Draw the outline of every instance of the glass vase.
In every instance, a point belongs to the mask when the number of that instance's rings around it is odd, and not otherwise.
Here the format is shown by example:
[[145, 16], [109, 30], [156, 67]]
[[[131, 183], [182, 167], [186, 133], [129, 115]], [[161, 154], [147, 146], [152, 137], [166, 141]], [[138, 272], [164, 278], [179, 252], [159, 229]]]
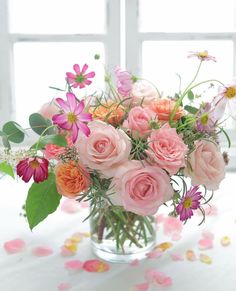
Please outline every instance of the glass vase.
[[91, 210], [90, 217], [90, 225], [92, 249], [93, 253], [102, 259], [107, 261], [114, 262], [127, 263], [137, 259], [142, 259], [146, 258], [146, 254], [154, 248], [156, 240], [156, 226], [154, 216], [142, 216], [126, 211], [122, 207], [116, 206], [108, 206], [101, 209]]

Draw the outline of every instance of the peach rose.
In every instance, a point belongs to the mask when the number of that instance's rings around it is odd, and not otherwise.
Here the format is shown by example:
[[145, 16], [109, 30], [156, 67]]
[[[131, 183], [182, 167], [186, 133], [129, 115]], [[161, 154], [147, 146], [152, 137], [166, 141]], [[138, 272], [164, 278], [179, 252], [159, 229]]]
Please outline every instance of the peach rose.
[[[46, 144], [44, 152], [44, 155], [46, 159], [58, 159], [58, 156], [66, 152], [66, 148], [64, 147], [58, 146], [54, 144]], [[73, 143], [71, 137], [66, 137], [67, 145], [68, 147], [72, 147], [73, 145]]]
[[123, 126], [125, 128], [127, 128], [131, 130], [133, 137], [138, 136], [145, 137], [150, 131], [150, 121], [155, 119], [156, 115], [153, 111], [148, 108], [143, 108], [140, 106], [136, 106], [131, 109], [128, 115], [128, 119], [124, 121]]
[[194, 142], [196, 147], [194, 151], [189, 155], [189, 162], [191, 166], [185, 169], [185, 175], [191, 177], [191, 182], [193, 186], [200, 185], [205, 185], [208, 190], [218, 190], [220, 182], [224, 179], [225, 175], [225, 165], [223, 157], [219, 150], [218, 146], [212, 142], [204, 140]]
[[128, 160], [130, 154], [131, 148], [131, 144], [130, 139], [125, 133], [125, 132], [101, 121], [97, 120], [98, 121], [93, 121], [88, 124], [91, 131], [90, 136], [86, 137], [79, 137], [77, 144], [80, 157], [83, 164], [93, 170], [94, 169], [98, 170], [106, 177], [112, 177], [118, 166]]
[[166, 170], [170, 175], [176, 174], [180, 168], [185, 166], [185, 156], [188, 150], [187, 146], [186, 146], [181, 138], [177, 133], [175, 128], [171, 128], [167, 122], [160, 129], [152, 131], [151, 135], [148, 139], [149, 148], [146, 152], [150, 159], [151, 163], [156, 163], [162, 168]]
[[140, 161], [135, 160], [131, 160], [123, 164], [118, 168], [116, 173], [112, 181], [111, 187], [111, 191], [115, 192], [115, 194], [109, 196], [114, 204], [122, 205], [128, 211], [130, 211], [140, 215], [151, 215], [155, 214], [159, 207], [165, 202], [171, 199], [173, 195], [173, 189], [170, 183], [170, 178], [165, 171], [160, 168], [159, 167], [141, 163]]
[[51, 119], [53, 115], [57, 114], [58, 112], [59, 114], [59, 108], [54, 102], [54, 98], [52, 101], [44, 104], [43, 105], [39, 111], [39, 112], [43, 117], [47, 119]]
[[71, 161], [67, 163], [58, 163], [56, 167], [55, 168], [56, 184], [59, 195], [60, 194], [69, 198], [74, 198], [80, 194], [81, 192], [86, 191], [88, 190], [90, 183], [90, 177], [88, 173], [84, 167], [80, 164], [75, 162], [76, 161]]
[[93, 116], [93, 119], [96, 119], [104, 121], [115, 126], [119, 125], [123, 119], [124, 116], [126, 112], [125, 111], [123, 106], [122, 105], [112, 101], [109, 101], [97, 107], [90, 107], [90, 112]]
[[[160, 99], [150, 105], [150, 109], [154, 111], [157, 114], [159, 122], [160, 121], [168, 121], [171, 113], [174, 108], [176, 102], [170, 99]], [[184, 116], [184, 110], [181, 108], [183, 107], [178, 107], [178, 109], [173, 119], [173, 120], [177, 120]]]

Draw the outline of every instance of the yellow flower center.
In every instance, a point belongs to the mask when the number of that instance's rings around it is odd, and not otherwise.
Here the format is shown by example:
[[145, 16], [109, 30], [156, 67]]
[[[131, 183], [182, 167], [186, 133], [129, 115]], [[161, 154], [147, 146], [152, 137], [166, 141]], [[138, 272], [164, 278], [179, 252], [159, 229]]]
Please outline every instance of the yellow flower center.
[[192, 198], [190, 197], [186, 199], [185, 200], [183, 204], [185, 209], [186, 208], [187, 209], [191, 207], [192, 203]]
[[203, 58], [208, 57], [208, 52], [206, 51], [202, 51], [204, 52], [200, 52], [198, 53], [198, 57], [199, 57]]
[[30, 166], [33, 170], [34, 169], [38, 168], [40, 164], [39, 163], [37, 160], [34, 160], [30, 162]]
[[200, 120], [202, 125], [207, 125], [208, 120], [209, 118], [208, 113], [204, 113], [201, 117]]
[[77, 116], [72, 112], [71, 112], [67, 114], [67, 118], [70, 123], [75, 123], [77, 120]]
[[227, 89], [225, 93], [226, 97], [230, 99], [236, 97], [236, 87], [231, 87], [227, 88]]

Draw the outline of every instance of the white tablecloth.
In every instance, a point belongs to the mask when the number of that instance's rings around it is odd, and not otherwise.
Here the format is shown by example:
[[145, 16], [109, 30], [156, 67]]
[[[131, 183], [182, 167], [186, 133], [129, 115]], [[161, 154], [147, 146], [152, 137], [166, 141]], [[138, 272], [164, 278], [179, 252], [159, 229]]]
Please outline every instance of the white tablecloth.
[[[236, 285], [236, 174], [228, 173], [226, 179], [222, 182], [220, 190], [216, 192], [212, 202], [218, 209], [218, 216], [208, 216], [206, 223], [199, 227], [200, 215], [192, 219], [185, 225], [181, 240], [173, 242], [173, 247], [164, 253], [160, 259], [149, 259], [142, 261], [135, 267], [123, 264], [111, 264], [110, 272], [102, 273], [90, 273], [83, 271], [72, 273], [65, 269], [64, 262], [73, 259], [78, 259], [84, 261], [95, 257], [91, 252], [89, 239], [85, 239], [79, 246], [77, 253], [73, 258], [61, 257], [60, 248], [66, 239], [76, 232], [88, 230], [88, 223], [81, 223], [87, 209], [73, 214], [64, 213], [59, 209], [31, 232], [25, 220], [19, 214], [25, 199], [28, 185], [21, 182], [13, 182], [9, 176], [0, 181], [0, 291], [54, 291], [61, 282], [69, 283], [72, 291], [128, 291], [133, 285], [144, 282], [144, 274], [147, 269], [152, 268], [165, 273], [173, 279], [173, 286], [164, 288], [151, 286], [149, 290], [199, 291], [236, 291]], [[208, 254], [213, 260], [211, 265], [204, 264], [198, 260], [193, 262], [187, 260], [174, 262], [170, 257], [171, 253], [185, 254], [188, 249], [193, 249], [198, 257], [200, 253]], [[26, 250], [16, 254], [8, 254], [3, 247], [4, 242], [21, 237], [26, 243]], [[198, 242], [202, 235], [202, 230], [210, 230], [215, 236], [213, 249], [202, 251], [198, 249]], [[45, 257], [37, 257], [32, 254], [32, 249], [38, 246], [49, 246], [55, 251], [52, 255]], [[232, 239], [229, 247], [223, 247], [220, 243], [220, 239], [226, 235]], [[170, 241], [169, 237], [164, 236], [160, 227], [157, 234], [158, 238], [157, 242]]]

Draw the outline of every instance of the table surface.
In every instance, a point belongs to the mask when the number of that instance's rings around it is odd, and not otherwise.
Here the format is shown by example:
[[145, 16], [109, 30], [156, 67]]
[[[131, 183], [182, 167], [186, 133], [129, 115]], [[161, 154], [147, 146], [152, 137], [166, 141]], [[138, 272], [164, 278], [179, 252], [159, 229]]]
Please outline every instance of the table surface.
[[[62, 282], [69, 282], [72, 291], [125, 291], [131, 290], [134, 285], [145, 282], [144, 275], [146, 270], [153, 268], [164, 273], [172, 278], [173, 284], [169, 287], [162, 287], [152, 284], [148, 290], [201, 291], [236, 291], [236, 212], [235, 208], [236, 200], [236, 173], [227, 173], [227, 177], [222, 183], [220, 189], [215, 194], [211, 203], [219, 210], [217, 215], [207, 215], [205, 224], [197, 226], [201, 218], [198, 214], [184, 226], [181, 239], [177, 241], [172, 241], [173, 247], [168, 250], [158, 259], [148, 259], [141, 261], [136, 267], [124, 264], [110, 264], [110, 270], [105, 273], [91, 273], [83, 271], [71, 272], [65, 269], [64, 264], [70, 260], [79, 260], [83, 261], [95, 258], [90, 249], [90, 242], [89, 238], [84, 239], [78, 246], [78, 252], [72, 257], [62, 257], [60, 249], [66, 239], [76, 232], [88, 231], [88, 223], [81, 223], [88, 209], [81, 209], [72, 215], [59, 209], [31, 232], [24, 218], [19, 215], [21, 207], [25, 200], [28, 185], [20, 181], [14, 182], [9, 176], [0, 180], [0, 194], [1, 198], [0, 211], [0, 291], [49, 291], [58, 290], [58, 285]], [[16, 254], [8, 254], [3, 247], [3, 243], [16, 238], [24, 239], [27, 248]], [[214, 235], [214, 244], [212, 249], [204, 250], [199, 250], [198, 241], [202, 238], [202, 231], [211, 231]], [[53, 254], [43, 257], [33, 255], [32, 250], [39, 246], [47, 246], [53, 249]], [[171, 240], [171, 238], [163, 234], [161, 222], [157, 231], [157, 244]], [[194, 251], [198, 259], [192, 263], [186, 259], [185, 254], [189, 249]], [[208, 255], [212, 258], [212, 264], [202, 263], [198, 258], [201, 253]], [[230, 236], [231, 244], [226, 247], [221, 246], [220, 239], [224, 236]], [[184, 255], [184, 261], [173, 261], [170, 255], [174, 253]], [[166, 212], [163, 207], [158, 213]]]

